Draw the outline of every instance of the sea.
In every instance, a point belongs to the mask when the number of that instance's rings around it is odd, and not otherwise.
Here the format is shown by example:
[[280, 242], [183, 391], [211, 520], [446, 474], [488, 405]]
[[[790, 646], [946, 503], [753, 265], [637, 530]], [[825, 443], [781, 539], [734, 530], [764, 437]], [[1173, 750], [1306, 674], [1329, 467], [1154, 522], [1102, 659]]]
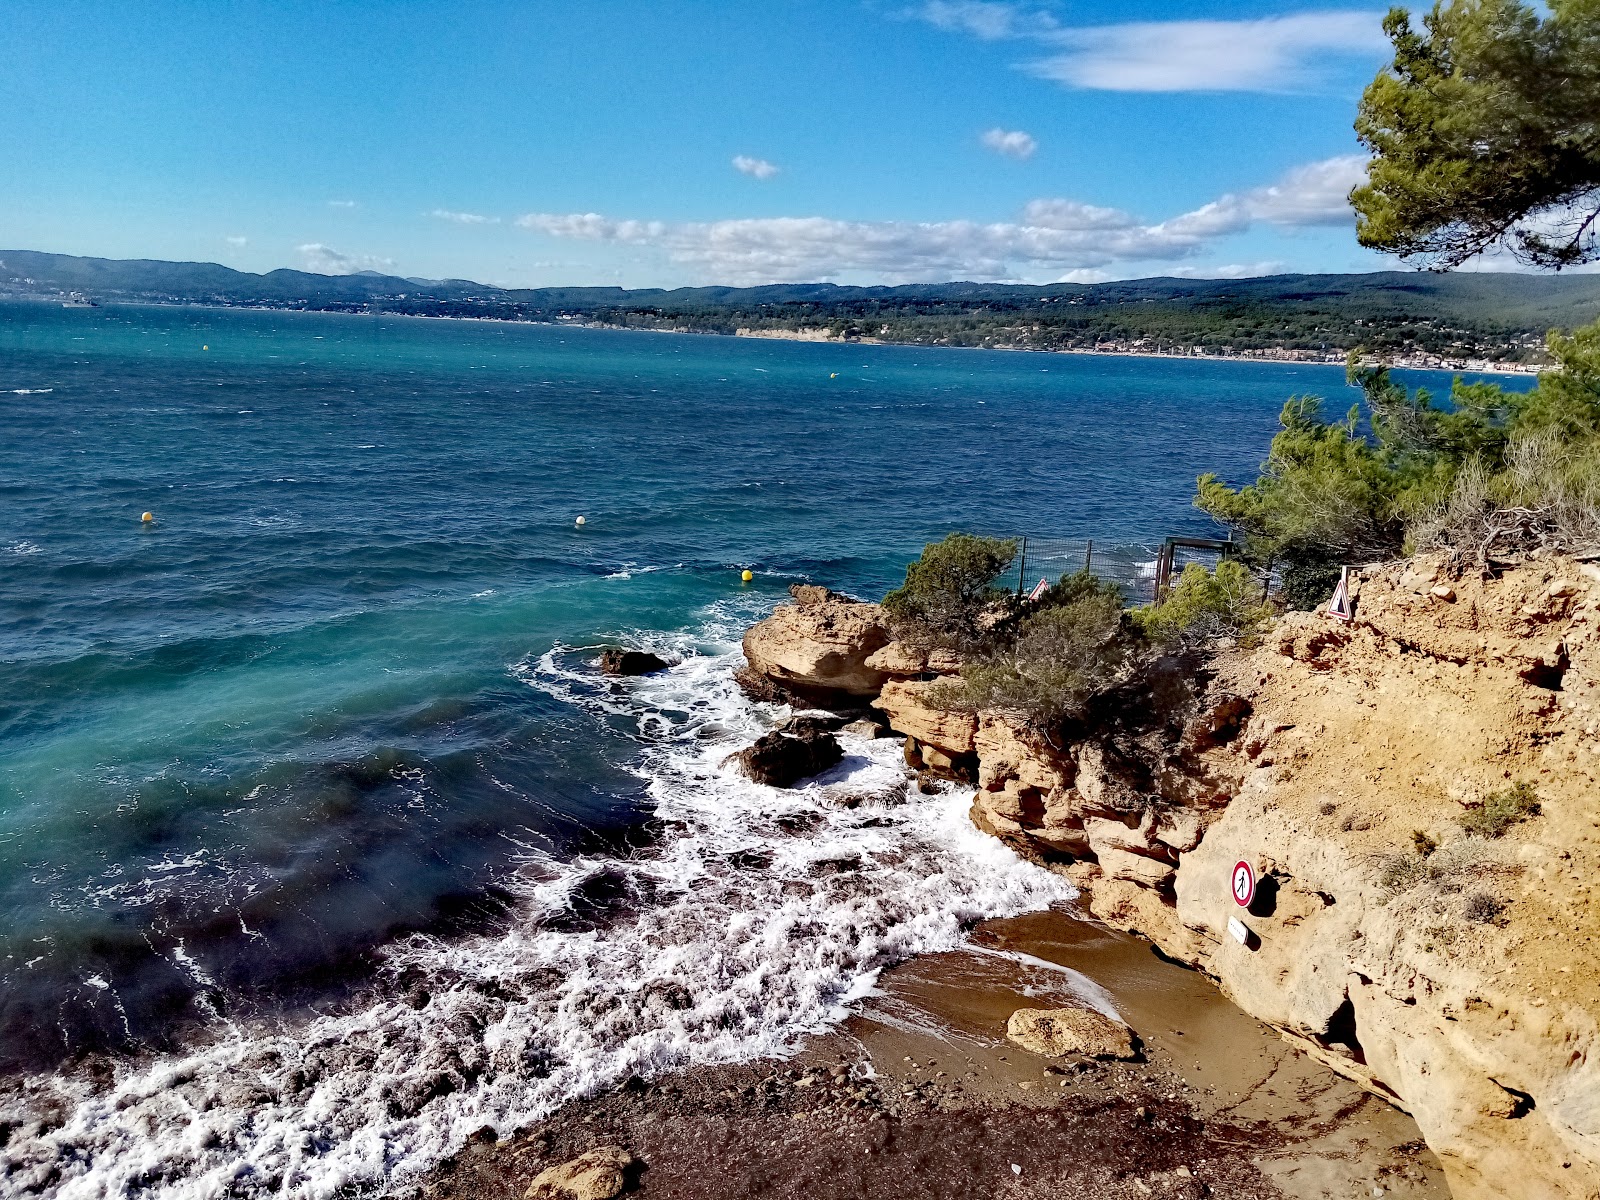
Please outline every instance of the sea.
[[[507, 1133], [574, 1097], [689, 1064], [784, 1054], [843, 1019], [896, 960], [958, 946], [976, 921], [1066, 902], [1071, 888], [971, 828], [968, 793], [908, 788], [895, 743], [847, 737], [845, 762], [806, 786], [783, 792], [741, 780], [724, 760], [787, 715], [735, 686], [742, 632], [804, 581], [878, 599], [927, 542], [957, 529], [1150, 545], [1167, 535], [1216, 533], [1190, 503], [1197, 474], [1252, 479], [1290, 394], [1317, 393], [1340, 413], [1355, 399], [1337, 366], [804, 343], [490, 322], [251, 310], [0, 302], [0, 1193], [60, 1197], [359, 1196], [401, 1188], [486, 1125]], [[648, 648], [675, 664], [659, 675], [617, 681], [592, 665], [606, 645]], [[1402, 372], [1406, 382], [1446, 390], [1448, 376]]]

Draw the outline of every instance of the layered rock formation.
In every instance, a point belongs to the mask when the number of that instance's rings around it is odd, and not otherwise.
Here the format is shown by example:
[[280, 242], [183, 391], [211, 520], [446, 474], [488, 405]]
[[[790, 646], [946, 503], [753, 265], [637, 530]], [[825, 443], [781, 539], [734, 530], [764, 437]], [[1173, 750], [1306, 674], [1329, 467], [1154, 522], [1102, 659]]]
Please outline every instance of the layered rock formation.
[[778, 607], [769, 618], [748, 629], [742, 642], [748, 668], [740, 674], [740, 682], [754, 694], [769, 699], [836, 705], [853, 701], [859, 706], [878, 694], [890, 674], [867, 663], [868, 658], [891, 640], [881, 605], [853, 601], [821, 587], [796, 585], [790, 589], [797, 603]]
[[[930, 702], [938, 671], [926, 657], [888, 642], [880, 614], [873, 614], [870, 649], [828, 648], [859, 690], [878, 672], [876, 705], [905, 737], [912, 766], [974, 782], [973, 820], [1023, 853], [1071, 876], [1095, 915], [1208, 972], [1239, 1005], [1330, 1066], [1412, 1113], [1461, 1198], [1600, 1196], [1600, 914], [1591, 898], [1600, 867], [1600, 565], [1563, 559], [1533, 560], [1497, 572], [1462, 575], [1437, 559], [1362, 572], [1350, 625], [1307, 613], [1283, 618], [1260, 646], [1202, 661], [1169, 661], [1101, 701], [1077, 729], [1048, 738], [1004, 713], [949, 714]], [[1467, 834], [1471, 811], [1517, 782], [1532, 786], [1541, 810], [1492, 838]], [[1235, 904], [1229, 878], [1240, 860], [1255, 868], [1258, 892], [1248, 911]], [[753, 640], [775, 662], [767, 632]]]

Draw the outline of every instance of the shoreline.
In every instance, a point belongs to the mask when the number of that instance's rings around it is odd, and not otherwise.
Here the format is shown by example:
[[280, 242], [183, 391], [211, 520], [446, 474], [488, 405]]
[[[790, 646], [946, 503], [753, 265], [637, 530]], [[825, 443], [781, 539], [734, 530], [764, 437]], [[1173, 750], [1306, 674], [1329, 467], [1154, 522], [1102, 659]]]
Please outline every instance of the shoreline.
[[[208, 311], [293, 313], [327, 316], [364, 317], [537, 326], [549, 328], [574, 328], [618, 332], [783, 341], [836, 346], [866, 346], [947, 351], [982, 351], [1134, 359], [1268, 364], [1298, 366], [1341, 366], [1344, 358], [1313, 357], [1309, 352], [1286, 351], [1271, 357], [1246, 353], [1228, 354], [1191, 354], [1123, 349], [1045, 348], [1014, 346], [959, 346], [889, 341], [873, 338], [843, 339], [807, 336], [805, 331], [758, 331], [740, 330], [730, 333], [708, 330], [649, 328], [590, 321], [526, 320], [488, 316], [442, 315], [419, 313], [367, 312], [260, 305], [222, 305], [116, 300], [95, 306], [99, 308], [114, 306], [196, 309]], [[1387, 364], [1394, 369], [1472, 375], [1534, 377], [1554, 364], [1491, 363], [1485, 360], [1470, 360], [1464, 365], [1440, 365], [1395, 358]], [[35, 303], [49, 306], [57, 302], [48, 297], [0, 297], [0, 303]], [[1376, 365], [1378, 358], [1363, 358], [1363, 364]]]
[[[1314, 1062], [1231, 1004], [1202, 976], [1159, 958], [1146, 942], [1111, 930], [1072, 907], [982, 922], [963, 950], [917, 956], [890, 969], [842, 1027], [810, 1037], [794, 1057], [686, 1068], [575, 1100], [525, 1129], [477, 1132], [464, 1149], [395, 1195], [409, 1200], [515, 1200], [538, 1173], [602, 1145], [620, 1145], [640, 1160], [629, 1170], [627, 1196], [669, 1198], [695, 1196], [850, 1197], [873, 1194], [931, 1198], [991, 1194], [1070, 1200], [1075, 1197], [1218, 1196], [1321, 1200], [1379, 1194], [1401, 1200], [1446, 1200], [1442, 1171], [1409, 1118]], [[1069, 996], [1114, 1008], [1144, 1040], [1137, 1060], [1045, 1059], [1004, 1040], [1005, 1020], [1015, 1008], [1047, 1006]]]

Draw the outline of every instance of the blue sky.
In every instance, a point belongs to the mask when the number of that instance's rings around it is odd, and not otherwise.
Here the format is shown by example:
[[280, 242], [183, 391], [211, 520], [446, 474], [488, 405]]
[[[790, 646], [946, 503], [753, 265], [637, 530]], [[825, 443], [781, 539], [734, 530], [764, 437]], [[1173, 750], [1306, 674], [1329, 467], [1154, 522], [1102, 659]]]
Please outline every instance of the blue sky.
[[0, 68], [0, 248], [221, 262], [241, 269], [373, 270], [524, 286], [613, 283], [631, 287], [821, 279], [857, 283], [959, 279], [1092, 280], [1156, 275], [1371, 270], [1394, 265], [1357, 247], [1343, 196], [1361, 169], [1351, 121], [1362, 86], [1386, 60], [1379, 7], [1210, 2], [997, 4], [965, 0], [785, 0], [781, 3], [434, 3], [427, 0], [129, 3], [0, 0], [6, 47]]

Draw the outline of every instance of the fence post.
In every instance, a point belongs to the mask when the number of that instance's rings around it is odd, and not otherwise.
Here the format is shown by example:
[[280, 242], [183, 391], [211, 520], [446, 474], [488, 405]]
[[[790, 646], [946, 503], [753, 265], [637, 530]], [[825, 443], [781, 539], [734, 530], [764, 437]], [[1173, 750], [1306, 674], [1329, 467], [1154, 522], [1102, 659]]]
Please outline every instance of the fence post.
[[1020, 538], [1019, 563], [1019, 580], [1017, 594], [1019, 598], [1026, 595], [1025, 581], [1027, 540], [1025, 535]]
[[1084, 570], [1086, 575], [1091, 572], [1092, 560], [1092, 555], [1094, 543], [1092, 538], [1087, 540]]

